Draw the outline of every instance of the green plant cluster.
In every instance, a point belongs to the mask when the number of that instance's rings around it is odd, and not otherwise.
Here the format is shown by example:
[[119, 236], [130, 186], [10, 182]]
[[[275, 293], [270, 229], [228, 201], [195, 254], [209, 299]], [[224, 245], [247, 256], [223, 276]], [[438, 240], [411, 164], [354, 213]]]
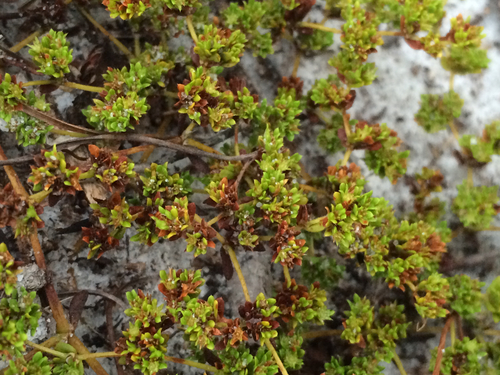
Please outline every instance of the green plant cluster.
[[444, 6], [445, 2], [440, 0], [425, 0], [421, 1], [415, 0], [406, 0], [402, 6], [402, 17], [404, 17], [404, 31], [409, 34], [413, 34], [419, 31], [432, 31], [445, 15]]
[[[42, 313], [38, 304], [34, 303], [36, 292], [29, 293], [23, 288], [16, 285], [15, 275], [10, 285], [12, 289], [4, 289], [9, 297], [2, 298], [0, 302], [0, 352], [3, 360], [9, 359], [8, 367], [4, 370], [7, 375], [25, 375], [36, 374], [41, 375], [60, 374], [83, 375], [84, 371], [83, 362], [76, 358], [76, 350], [70, 345], [63, 342], [58, 342], [54, 349], [58, 352], [58, 356], [49, 359], [41, 352], [37, 352], [27, 361], [22, 354], [26, 349], [26, 342], [29, 334], [33, 335], [37, 329]], [[2, 260], [9, 254], [4, 244], [0, 244]], [[5, 269], [2, 269], [2, 277], [14, 275], [20, 271], [14, 269], [15, 273], [5, 274]]]
[[492, 314], [493, 318], [496, 323], [500, 321], [500, 277], [496, 277], [487, 289], [485, 296], [485, 304], [487, 308]]
[[159, 192], [164, 194], [167, 199], [172, 199], [185, 196], [191, 193], [192, 191], [190, 187], [194, 179], [186, 172], [179, 174], [178, 173], [171, 175], [168, 172], [168, 162], [164, 163], [166, 164], [160, 165], [152, 163], [150, 168], [145, 168], [144, 176], [139, 176], [143, 183], [143, 193], [146, 197], [155, 195]]
[[[137, 293], [135, 290], [127, 293], [127, 298], [131, 307], [125, 311], [126, 315], [134, 319], [134, 321], [129, 323], [129, 329], [124, 332], [124, 338], [118, 343], [117, 350], [123, 356], [119, 359], [121, 364], [134, 363], [134, 368], [141, 370], [142, 373], [148, 375], [154, 374], [162, 369], [167, 368], [163, 358], [166, 351], [166, 342], [168, 338], [162, 331], [162, 325], [167, 316], [163, 310], [164, 305], [158, 305], [158, 301], [149, 295], [145, 295], [140, 289]], [[123, 341], [126, 341], [126, 347], [120, 352]]]
[[4, 290], [5, 293], [8, 297], [12, 294], [17, 283], [17, 275], [20, 271], [14, 259], [10, 254], [7, 247], [4, 243], [0, 243], [0, 290]]
[[464, 102], [456, 92], [452, 91], [441, 96], [430, 94], [425, 94], [421, 95], [421, 106], [415, 117], [415, 121], [429, 133], [434, 133], [445, 129], [454, 118], [460, 117], [462, 107]]
[[76, 357], [77, 351], [74, 347], [67, 343], [63, 342], [59, 342], [54, 349], [63, 355], [60, 357], [55, 357], [52, 361], [53, 368], [52, 369], [52, 373], [55, 375], [61, 375], [65, 374], [74, 375], [84, 375], [84, 365], [82, 360]]
[[306, 282], [311, 284], [317, 281], [327, 290], [330, 290], [334, 288], [342, 278], [345, 271], [345, 266], [341, 265], [333, 258], [324, 259], [324, 257], [314, 256], [308, 256], [303, 261], [301, 270], [302, 276]]
[[46, 150], [42, 150], [41, 156], [37, 161], [38, 166], [36, 167], [32, 166], [31, 174], [28, 180], [33, 184], [33, 191], [47, 190], [51, 189], [55, 192], [60, 191], [65, 191], [74, 194], [76, 190], [81, 190], [81, 187], [79, 183], [79, 176], [81, 172], [78, 167], [74, 167], [74, 168], [67, 164], [64, 153], [57, 151], [56, 145], [54, 145], [51, 151]]
[[457, 275], [448, 279], [451, 295], [449, 301], [451, 309], [462, 317], [466, 319], [470, 318], [481, 311], [483, 300], [483, 296], [480, 289], [485, 286], [485, 283], [481, 282], [466, 275]]
[[326, 31], [314, 29], [312, 33], [306, 32], [302, 33], [298, 32], [297, 41], [298, 47], [303, 51], [323, 51], [334, 44], [334, 36], [333, 32]]
[[7, 375], [29, 375], [33, 374], [42, 375], [52, 375], [51, 366], [47, 357], [42, 354], [42, 352], [37, 352], [30, 361], [26, 361], [23, 357], [16, 358], [16, 360], [9, 361], [9, 366], [5, 373]]
[[36, 296], [36, 292], [28, 293], [23, 286], [19, 290], [13, 287], [9, 296], [5, 297], [0, 300], [0, 352], [3, 360], [21, 356], [25, 349], [25, 342], [28, 338], [28, 333], [34, 334], [38, 326], [38, 321], [42, 314], [40, 310], [40, 306], [34, 302]]
[[451, 19], [451, 29], [446, 37], [451, 43], [448, 53], [444, 55], [440, 62], [443, 68], [457, 74], [467, 74], [480, 73], [483, 69], [487, 68], [490, 60], [487, 57], [487, 51], [481, 48], [481, 40], [486, 36], [482, 32], [484, 28], [480, 26], [475, 26], [470, 24], [470, 17], [465, 20], [461, 15]]
[[66, 39], [66, 34], [61, 31], [57, 32], [51, 29], [48, 34], [39, 39], [35, 39], [29, 50], [30, 55], [33, 56], [33, 60], [39, 69], [38, 72], [58, 78], [62, 78], [65, 74], [70, 73], [69, 64], [73, 61], [72, 50], [69, 49], [69, 43]]
[[342, 18], [346, 21], [342, 27], [343, 33], [341, 38], [343, 43], [341, 52], [329, 61], [329, 64], [336, 68], [341, 79], [351, 88], [353, 88], [370, 85], [376, 77], [376, 68], [374, 63], [366, 63], [369, 54], [376, 52], [376, 48], [383, 44], [383, 40], [377, 33], [377, 29], [380, 23], [380, 21], [375, 14], [363, 9], [359, 0], [346, 0], [341, 2]]
[[245, 345], [241, 345], [236, 348], [229, 345], [226, 349], [220, 353], [219, 358], [224, 366], [215, 374], [233, 374], [246, 375], [251, 373], [261, 375], [273, 375], [278, 373], [278, 367], [270, 351], [263, 347], [259, 347], [255, 353], [251, 354], [250, 350]]
[[15, 75], [13, 78], [10, 74], [6, 73], [4, 77], [0, 76], [0, 118], [9, 123], [12, 117], [18, 110], [22, 102], [26, 100], [21, 84], [18, 84]]
[[304, 340], [299, 332], [296, 329], [292, 335], [285, 335], [283, 334], [279, 335], [278, 343], [277, 344], [279, 349], [278, 352], [282, 360], [284, 365], [287, 369], [294, 370], [300, 370], [304, 365], [303, 358], [305, 354], [305, 350], [301, 348]]
[[381, 307], [375, 315], [374, 309], [366, 298], [361, 299], [356, 293], [352, 301], [348, 301], [350, 306], [350, 310], [345, 312], [347, 319], [343, 322], [344, 328], [341, 337], [352, 344], [356, 344], [366, 351], [366, 357], [371, 357], [377, 362], [384, 361], [388, 362], [392, 359], [393, 351], [396, 346], [395, 341], [406, 337], [407, 328], [411, 324], [406, 322], [406, 317], [404, 313], [404, 306], [393, 304]]
[[104, 91], [100, 93], [101, 99], [94, 99], [95, 106], [90, 106], [82, 111], [89, 123], [98, 130], [102, 130], [106, 129], [111, 132], [125, 132], [128, 128], [133, 129], [140, 119], [147, 111], [149, 108], [144, 95], [144, 91], [151, 83], [151, 76], [147, 68], [139, 62], [130, 65], [130, 68], [115, 69], [109, 68], [107, 73], [103, 76], [106, 81]]
[[[131, 59], [131, 64], [134, 65], [139, 63], [146, 68], [152, 84], [156, 84], [161, 87], [165, 87], [165, 76], [169, 71], [175, 67], [176, 54], [168, 50], [167, 46], [161, 45], [152, 45], [146, 42], [143, 51], [138, 56]], [[184, 52], [182, 48], [180, 48], [180, 53]]]
[[[42, 121], [23, 112], [16, 112], [10, 120], [8, 126], [9, 130], [15, 132], [18, 143], [24, 146], [39, 144], [44, 145], [46, 141], [47, 134], [55, 127], [46, 124]], [[37, 97], [33, 91], [30, 91], [26, 99], [25, 105], [26, 104], [33, 107], [42, 112], [48, 112], [50, 109], [50, 104], [45, 102], [45, 95]]]
[[4, 78], [0, 77], [0, 118], [6, 121], [8, 130], [16, 133], [16, 137], [19, 143], [25, 147], [29, 145], [41, 144], [45, 144], [47, 133], [54, 128], [42, 121], [18, 110], [23, 105], [29, 105], [42, 112], [49, 112], [50, 106], [45, 100], [45, 95], [38, 97], [32, 91], [26, 96], [21, 84], [17, 84], [14, 76], [14, 79], [7, 73]]
[[500, 121], [495, 121], [490, 124], [485, 126], [482, 137], [479, 137], [471, 135], [466, 135], [462, 136], [459, 142], [463, 149], [477, 161], [481, 163], [487, 163], [492, 161], [492, 155], [500, 155]]
[[[278, 345], [281, 353], [299, 369], [303, 365], [300, 358], [305, 354], [301, 347], [303, 341], [295, 331], [307, 322], [322, 325], [334, 312], [325, 308], [326, 293], [316, 284], [309, 288], [296, 284], [293, 279], [290, 288], [283, 284], [283, 289], [273, 298], [266, 298], [261, 292], [254, 302], [247, 302], [239, 307], [240, 318], [229, 319], [224, 316], [224, 300], [210, 296], [205, 299], [199, 299], [200, 289], [205, 282], [201, 277], [201, 271], [171, 270], [160, 272], [161, 281], [158, 288], [165, 298], [165, 305], [159, 305], [157, 300], [141, 291], [128, 293], [127, 297], [131, 307], [124, 312], [135, 319], [118, 343], [115, 351], [122, 355], [119, 363], [132, 364], [146, 374], [151, 374], [167, 366], [163, 360], [169, 338], [163, 330], [175, 324], [182, 327], [186, 341], [191, 342], [195, 351], [203, 358], [202, 348], [210, 350], [217, 355], [221, 362], [220, 373], [227, 374], [238, 372], [244, 374], [251, 372], [272, 375], [277, 373], [278, 368], [272, 355], [263, 345], [265, 340], [278, 338], [278, 329], [291, 332]], [[250, 336], [261, 343], [260, 349], [254, 350], [247, 346]], [[283, 323], [276, 321], [280, 316]]]
[[[487, 354], [485, 350], [485, 344], [479, 342], [475, 339], [471, 339], [466, 337], [462, 340], [457, 340], [452, 346], [448, 347], [444, 350], [441, 366], [441, 374], [445, 375], [458, 374], [480, 374], [486, 369], [485, 362], [485, 358]], [[436, 350], [433, 350], [433, 356], [429, 367], [432, 371], [434, 368], [436, 360]]]
[[365, 148], [365, 162], [369, 169], [372, 170], [381, 177], [387, 177], [394, 184], [406, 171], [406, 160], [411, 152], [407, 151], [398, 152], [397, 147], [401, 145], [402, 141], [397, 137], [397, 133], [385, 124], [380, 125], [378, 124], [370, 125], [365, 122], [357, 122], [355, 125], [355, 130], [348, 138], [349, 143], [354, 147]]
[[119, 16], [122, 19], [130, 19], [136, 16], [141, 16], [147, 8], [151, 6], [150, 2], [147, 0], [144, 1], [140, 0], [104, 0], [103, 3], [107, 8], [110, 13], [110, 18], [115, 18]]
[[497, 205], [498, 199], [498, 187], [493, 186], [489, 187], [485, 186], [471, 186], [467, 181], [457, 187], [458, 194], [453, 203], [452, 208], [453, 210], [465, 227], [477, 230], [487, 229], [490, 225], [494, 217], [498, 212], [500, 207]]
[[39, 351], [34, 354], [28, 362], [22, 355], [14, 360], [9, 361], [9, 366], [6, 370], [6, 375], [29, 375], [33, 374], [40, 375], [48, 375], [52, 374], [57, 375], [84, 375], [84, 368], [83, 361], [77, 357], [77, 352], [75, 348], [69, 344], [61, 341], [54, 346], [53, 351], [57, 352], [57, 356], [48, 358]]
[[449, 311], [443, 307], [444, 303], [450, 298], [452, 294], [450, 290], [449, 281], [440, 274], [436, 273], [432, 273], [428, 278], [421, 281], [414, 292], [415, 296], [415, 307], [420, 315], [425, 318], [437, 319], [438, 317], [445, 318]]
[[344, 149], [342, 142], [339, 136], [339, 131], [343, 131], [344, 125], [343, 119], [341, 113], [334, 113], [326, 122], [324, 128], [320, 130], [317, 140], [319, 145], [330, 154], [333, 154]]
[[15, 238], [25, 236], [33, 233], [35, 227], [40, 228], [44, 228], [44, 223], [38, 215], [43, 212], [43, 207], [38, 203], [28, 200], [18, 195], [14, 190], [11, 184], [7, 184], [0, 192], [0, 203], [1, 207], [0, 216], [0, 227], [11, 227], [15, 232], [14, 234]]
[[[253, 50], [254, 56], [260, 56], [264, 58], [269, 54], [273, 54], [274, 50], [272, 45], [273, 43], [270, 33], [266, 32], [262, 33], [259, 29], [269, 29], [283, 23], [282, 18], [284, 15], [284, 8], [282, 11], [279, 6], [282, 3], [274, 1], [262, 1], [250, 0], [243, 3], [243, 7], [235, 3], [231, 3], [227, 9], [222, 14], [225, 26], [233, 30], [240, 30], [245, 35], [247, 42], [247, 47]], [[277, 20], [279, 24], [275, 24]]]
[[336, 76], [331, 75], [326, 79], [321, 79], [315, 82], [311, 90], [311, 98], [319, 107], [324, 109], [345, 110], [349, 109], [352, 105], [355, 97], [355, 91], [350, 89], [341, 83], [340, 79]]
[[245, 36], [240, 30], [232, 31], [228, 29], [220, 29], [211, 25], [206, 25], [203, 34], [199, 36], [199, 40], [194, 48], [194, 52], [199, 56], [201, 65], [208, 67], [215, 65], [226, 67], [232, 67], [238, 63], [243, 51], [246, 40]]

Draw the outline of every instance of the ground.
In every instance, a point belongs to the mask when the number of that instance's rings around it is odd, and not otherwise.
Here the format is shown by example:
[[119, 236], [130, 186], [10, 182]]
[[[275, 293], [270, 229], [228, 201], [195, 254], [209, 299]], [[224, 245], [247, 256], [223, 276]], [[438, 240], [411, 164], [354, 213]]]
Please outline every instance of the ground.
[[[85, 289], [110, 293], [126, 302], [125, 291], [138, 287], [161, 298], [156, 288], [159, 270], [171, 268], [201, 268], [207, 283], [203, 288], [201, 297], [212, 294], [226, 299], [226, 315], [237, 315], [237, 307], [244, 299], [237, 277], [227, 282], [222, 275], [218, 251], [213, 251], [194, 259], [192, 254], [185, 253], [183, 243], [164, 241], [150, 248], [130, 241], [125, 237], [118, 250], [108, 253], [98, 260], [86, 260], [87, 249], [81, 244], [79, 232], [61, 233], [72, 224], [88, 218], [88, 209], [78, 196], [66, 199], [54, 207], [47, 207], [42, 217], [47, 226], [38, 233], [46, 255], [51, 279], [59, 293]], [[450, 204], [456, 194], [456, 187], [467, 175], [467, 169], [461, 165], [452, 152], [459, 147], [449, 130], [430, 135], [417, 125], [413, 118], [419, 107], [420, 94], [443, 93], [448, 90], [449, 74], [441, 68], [439, 61], [420, 51], [412, 50], [401, 38], [385, 37], [385, 45], [369, 58], [378, 66], [378, 78], [374, 84], [358, 90], [354, 107], [350, 110], [351, 118], [383, 123], [396, 130], [410, 152], [408, 174], [416, 173], [424, 166], [440, 169], [445, 177], [445, 189], [438, 196]], [[455, 89], [465, 101], [462, 116], [457, 120], [460, 134], [480, 134], [484, 126], [500, 117], [500, 3], [496, 0], [450, 0], [446, 6], [447, 14], [442, 27], [445, 32], [449, 24], [448, 20], [460, 13], [472, 17], [472, 23], [484, 25], [490, 66], [483, 74], [455, 77]], [[452, 266], [449, 274], [464, 272], [480, 278], [488, 283], [499, 274], [498, 264], [500, 232], [460, 233], [448, 246]], [[292, 72], [295, 51], [286, 40], [275, 45], [276, 54], [264, 61], [245, 54], [240, 68], [251, 86], [262, 97], [273, 98], [275, 83]], [[90, 295], [76, 332], [91, 351], [111, 350], [105, 318], [106, 299], [99, 295]], [[273, 286], [283, 277], [270, 261], [271, 253], [238, 253], [253, 298], [260, 292], [271, 295]], [[342, 154], [328, 156], [314, 142], [321, 125], [304, 124], [302, 133], [295, 145], [295, 151], [301, 153], [308, 173], [314, 176], [323, 176], [327, 166], [336, 164]], [[429, 349], [437, 345], [437, 336], [428, 334], [402, 343], [400, 354], [409, 374], [426, 374]], [[363, 169], [369, 181], [368, 187], [375, 195], [389, 199], [399, 214], [412, 209], [413, 204], [408, 187], [401, 178], [395, 186]], [[305, 81], [304, 89], [308, 90], [316, 79], [326, 77], [334, 72], [327, 62], [331, 55], [339, 50], [340, 40], [336, 35], [335, 44], [328, 51], [301, 59], [297, 75]], [[89, 100], [90, 96], [77, 99], [78, 91], [55, 91], [55, 111], [60, 118], [82, 124], [80, 100]], [[305, 346], [312, 352], [310, 362], [315, 371], [303, 370], [308, 374], [320, 374], [314, 366], [318, 363], [328, 361], [328, 355], [335, 350], [335, 339], [327, 338]], [[473, 173], [476, 185], [500, 185], [500, 157], [494, 155], [493, 162]], [[0, 31], [10, 43], [17, 42], [29, 34], [28, 28], [21, 28], [21, 21], [7, 21], [0, 25]], [[60, 29], [71, 30], [70, 42], [81, 41], [84, 31], [77, 28], [88, 26], [76, 11]], [[0, 122], [0, 143], [10, 158], [20, 155], [23, 149], [15, 145], [14, 137], [3, 130]], [[187, 358], [189, 352], [179, 332], [173, 332], [169, 347], [169, 354]], [[187, 159], [175, 160], [173, 153], [156, 150], [150, 160], [169, 161], [174, 169], [179, 170], [189, 164]], [[97, 40], [103, 40], [97, 32], [92, 34], [93, 40], [74, 45], [75, 60], [86, 58]], [[11, 231], [3, 229], [0, 233], [0, 242], [5, 241], [20, 250], [26, 260], [32, 259], [29, 248], [19, 240], [15, 245]], [[112, 32], [119, 34], [122, 23], [108, 19], [104, 10], [93, 9], [92, 13]], [[116, 337], [128, 325], [126, 316], [116, 305], [112, 312]], [[35, 336], [38, 341], [48, 337], [54, 332], [54, 325], [46, 311], [46, 324], [42, 324]], [[215, 144], [230, 136], [228, 132], [214, 137], [199, 130], [197, 136]], [[359, 270], [359, 279], [344, 281], [377, 289], [377, 283], [369, 284], [366, 274]], [[340, 302], [338, 297], [330, 296], [329, 304], [336, 310], [345, 309], [345, 300]], [[319, 0], [312, 14], [311, 21], [320, 21], [323, 3]], [[364, 166], [361, 151], [354, 151], [351, 160]], [[111, 359], [102, 362], [112, 375], [117, 372]], [[168, 372], [190, 373], [185, 367], [171, 366]], [[447, 219], [452, 228], [457, 227], [458, 219], [449, 213]], [[32, 265], [21, 278], [22, 283], [35, 271]], [[28, 167], [18, 167], [21, 178], [27, 177]], [[325, 25], [339, 28], [340, 21], [330, 20]], [[386, 374], [398, 373], [390, 363], [386, 369]], [[176, 43], [189, 44], [190, 38], [183, 37]], [[331, 329], [339, 328], [339, 321], [327, 325]], [[5, 174], [0, 170], [0, 184], [5, 183]], [[318, 252], [332, 252], [331, 246], [326, 246]], [[6, 11], [14, 4], [3, 4], [0, 8]], [[57, 142], [62, 137], [53, 137], [48, 143]], [[21, 75], [22, 80], [36, 79]], [[211, 217], [209, 208], [205, 206], [205, 212]], [[143, 125], [153, 129], [155, 124]]]

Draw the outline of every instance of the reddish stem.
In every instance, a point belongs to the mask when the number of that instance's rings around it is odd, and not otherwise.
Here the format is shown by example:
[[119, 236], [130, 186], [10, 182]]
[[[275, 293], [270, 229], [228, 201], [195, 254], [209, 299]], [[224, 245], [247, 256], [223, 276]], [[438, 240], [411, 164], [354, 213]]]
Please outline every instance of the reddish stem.
[[[46, 295], [54, 318], [56, 322], [56, 329], [58, 333], [69, 333], [71, 329], [70, 325], [64, 314], [64, 310], [52, 283], [48, 282], [46, 283], [45, 288]], [[35, 256], [35, 260], [39, 268], [45, 271], [47, 270], [45, 259], [38, 237], [36, 223], [33, 226], [33, 233], [29, 236]], [[4, 168], [13, 187], [16, 193], [23, 198], [28, 199], [29, 195], [22, 185], [13, 167], [5, 165]], [[85, 354], [89, 353], [83, 344], [76, 336], [72, 335], [69, 339], [69, 343], [81, 354]], [[107, 373], [97, 360], [94, 359], [87, 361], [93, 370], [99, 375], [108, 375]], [[4, 152], [2, 147], [0, 145], [0, 160], [6, 160], [8, 159]]]
[[447, 334], [454, 316], [453, 315], [449, 315], [441, 332], [441, 335], [439, 344], [437, 349], [437, 353], [435, 366], [432, 375], [439, 375], [440, 373], [441, 361], [442, 361], [443, 353], [446, 341]]

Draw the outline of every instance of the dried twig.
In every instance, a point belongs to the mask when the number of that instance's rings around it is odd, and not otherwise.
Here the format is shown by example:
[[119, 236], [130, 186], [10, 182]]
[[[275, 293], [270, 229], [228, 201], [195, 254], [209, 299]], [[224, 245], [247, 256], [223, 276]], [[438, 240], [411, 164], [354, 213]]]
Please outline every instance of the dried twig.
[[[63, 308], [53, 284], [48, 281], [44, 288], [50, 306], [52, 310], [53, 317], [56, 322], [57, 333], [62, 333], [66, 334], [70, 332], [71, 328], [69, 323], [65, 316]], [[32, 246], [36, 262], [39, 268], [43, 270], [47, 270], [44, 254], [37, 234], [36, 224], [33, 224], [33, 232], [29, 236], [30, 241]], [[13, 187], [17, 194], [27, 199], [29, 195], [22, 185], [16, 173], [12, 167], [5, 165], [4, 168]], [[76, 335], [71, 335], [67, 342], [74, 347], [80, 354], [89, 354], [89, 351]], [[97, 375], [109, 375], [97, 360], [90, 358], [87, 362]], [[1, 146], [0, 147], [0, 160], [8, 160]]]
[[[107, 301], [105, 305], [105, 309], [106, 323], [108, 340], [112, 343], [113, 346], [116, 341], [115, 332], [114, 333], [113, 314], [113, 310], [114, 302], [110, 301]], [[118, 375], [123, 375], [125, 374], [123, 368], [123, 366], [119, 364], [119, 358], [114, 358], [117, 371]]]
[[17, 54], [5, 48], [0, 46], [0, 60], [2, 60], [4, 64], [9, 65], [16, 66], [32, 74], [37, 75], [44, 75], [36, 70], [38, 70], [37, 66], [30, 61], [26, 60]]
[[238, 186], [246, 171], [250, 165], [255, 159], [256, 155], [253, 157], [244, 164], [235, 182], [235, 190], [237, 191]]
[[112, 301], [122, 308], [124, 310], [128, 308], [127, 304], [126, 304], [120, 299], [114, 295], [103, 291], [97, 290], [89, 290], [86, 289], [82, 290], [77, 290], [64, 292], [60, 292], [59, 295], [69, 295], [76, 294], [83, 291], [88, 292], [89, 294], [102, 296]]
[[102, 134], [102, 132], [82, 127], [68, 123], [53, 117], [47, 114], [27, 105], [23, 104], [22, 111], [27, 114], [38, 119], [58, 128], [89, 134]]
[[[152, 145], [159, 147], [164, 147], [190, 155], [194, 155], [204, 157], [208, 157], [220, 160], [231, 161], [238, 161], [251, 160], [257, 158], [258, 152], [236, 156], [229, 156], [210, 153], [190, 146], [185, 146], [169, 141], [138, 134], [100, 134], [102, 135], [91, 136], [70, 141], [62, 142], [56, 145], [63, 153], [66, 150], [60, 147], [65, 146], [72, 146], [86, 144], [90, 144], [100, 140], [123, 141], [135, 142]], [[23, 164], [32, 160], [35, 155], [24, 156], [7, 160], [0, 160], [0, 166]]]

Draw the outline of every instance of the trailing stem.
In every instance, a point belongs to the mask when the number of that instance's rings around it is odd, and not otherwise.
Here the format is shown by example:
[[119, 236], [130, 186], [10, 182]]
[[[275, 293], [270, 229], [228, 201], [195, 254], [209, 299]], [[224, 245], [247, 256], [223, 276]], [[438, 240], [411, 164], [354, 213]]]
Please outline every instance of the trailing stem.
[[10, 51], [15, 53], [19, 52], [22, 48], [31, 42], [36, 38], [41, 35], [42, 31], [40, 28], [39, 30], [37, 30], [21, 41], [15, 45], [10, 48]]
[[407, 373], [404, 368], [403, 364], [400, 358], [394, 349], [393, 356], [393, 360], [401, 374], [402, 375], [407, 375]]
[[288, 267], [285, 265], [283, 265], [283, 270], [286, 282], [287, 282], [287, 287], [290, 287], [291, 285], [291, 278]]
[[[245, 279], [235, 253], [231, 246], [227, 245], [224, 237], [220, 233], [216, 231], [216, 236], [219, 241], [224, 247], [228, 253], [232, 262], [241, 284], [246, 301], [251, 302], [251, 300], [246, 283]], [[196, 214], [194, 219], [198, 222], [202, 222], [202, 218]]]
[[264, 342], [266, 346], [272, 354], [282, 374], [283, 375], [288, 375], [288, 373], [281, 360], [273, 345], [272, 345], [268, 339], [267, 338]]
[[194, 28], [192, 20], [192, 15], [190, 15], [186, 17], [186, 21], [189, 32], [192, 38], [195, 43], [198, 43], [198, 39], [195, 31]]
[[439, 375], [440, 373], [441, 363], [445, 346], [447, 333], [453, 320], [453, 315], [449, 315], [446, 320], [445, 324], [441, 332], [441, 335], [439, 344], [437, 349], [437, 353], [435, 365], [432, 375]]
[[323, 31], [330, 32], [337, 34], [342, 34], [343, 32], [342, 30], [334, 28], [327, 27], [321, 24], [309, 22], [302, 22], [298, 24], [300, 25], [298, 26], [305, 27], [306, 27]]
[[22, 86], [25, 87], [43, 85], [50, 85], [48, 84], [57, 85], [62, 85], [67, 87], [81, 90], [86, 91], [99, 93], [106, 89], [103, 87], [98, 87], [71, 82], [65, 81], [67, 82], [62, 82], [48, 79], [50, 80], [39, 80], [24, 82], [22, 82]]
[[350, 156], [352, 152], [352, 147], [349, 147], [346, 151], [343, 158], [342, 162], [342, 166], [346, 166], [350, 157]]
[[[56, 329], [57, 333], [66, 334], [70, 332], [70, 325], [65, 316], [63, 307], [59, 299], [52, 283], [47, 282], [45, 286], [45, 293], [52, 311], [53, 318], [56, 322]], [[34, 253], [36, 263], [41, 270], [47, 269], [44, 255], [38, 237], [37, 228], [35, 223], [33, 223], [33, 230], [29, 237]], [[13, 187], [15, 192], [26, 200], [29, 200], [29, 195], [22, 185], [16, 173], [12, 167], [5, 165], [4, 168]], [[80, 354], [86, 354], [88, 351], [81, 341], [74, 335], [70, 335], [69, 342]], [[108, 375], [102, 366], [95, 359], [89, 361], [90, 367], [99, 375]], [[8, 160], [1, 146], [0, 147], [0, 160]]]

